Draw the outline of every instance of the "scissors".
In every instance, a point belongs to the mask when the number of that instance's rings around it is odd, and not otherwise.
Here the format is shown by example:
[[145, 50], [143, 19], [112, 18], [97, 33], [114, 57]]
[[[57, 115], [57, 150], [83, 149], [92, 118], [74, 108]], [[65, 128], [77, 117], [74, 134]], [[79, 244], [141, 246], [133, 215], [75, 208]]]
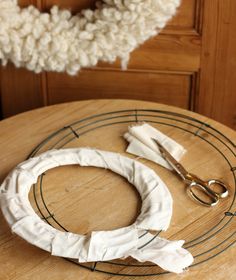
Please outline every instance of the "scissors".
[[[153, 140], [157, 145], [163, 158], [166, 160], [187, 185], [187, 192], [190, 197], [199, 203], [205, 206], [212, 207], [218, 203], [220, 199], [227, 197], [229, 193], [228, 190], [228, 186], [223, 182], [219, 180], [215, 179], [211, 179], [207, 181], [202, 180], [197, 176], [188, 172], [178, 161], [174, 159], [174, 158], [163, 146], [158, 140], [154, 139]], [[217, 192], [212, 189], [213, 185], [221, 188], [222, 192]], [[203, 196], [208, 198], [208, 201], [199, 196], [198, 193], [203, 193]]]

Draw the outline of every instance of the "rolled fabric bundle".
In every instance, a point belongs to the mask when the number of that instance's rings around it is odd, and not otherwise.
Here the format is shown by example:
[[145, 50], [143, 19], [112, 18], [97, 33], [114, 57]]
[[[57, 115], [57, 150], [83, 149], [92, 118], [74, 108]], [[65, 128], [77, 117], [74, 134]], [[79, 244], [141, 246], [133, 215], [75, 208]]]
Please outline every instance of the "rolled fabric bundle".
[[154, 139], [158, 140], [169, 152], [178, 162], [182, 158], [186, 151], [181, 145], [172, 139], [153, 127], [147, 123], [144, 123], [128, 127], [128, 132], [124, 134], [124, 138], [129, 142], [126, 152], [136, 155], [142, 158], [145, 158], [158, 164], [166, 168], [171, 170], [173, 169], [166, 160], [162, 157], [158, 147], [153, 140]]

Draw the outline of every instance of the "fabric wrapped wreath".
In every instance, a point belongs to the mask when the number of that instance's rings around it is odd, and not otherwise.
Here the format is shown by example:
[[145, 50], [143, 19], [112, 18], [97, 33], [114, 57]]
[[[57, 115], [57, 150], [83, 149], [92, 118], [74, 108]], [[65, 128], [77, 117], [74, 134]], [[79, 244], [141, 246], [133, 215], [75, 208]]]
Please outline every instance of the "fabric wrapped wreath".
[[[172, 197], [164, 183], [154, 171], [139, 162], [116, 153], [86, 148], [51, 150], [36, 157], [28, 160], [18, 165], [8, 176], [0, 187], [0, 199], [2, 212], [11, 228], [13, 232], [17, 234], [28, 242], [37, 246], [49, 252], [53, 255], [75, 259], [81, 262], [106, 261], [130, 256], [142, 262], [150, 261], [171, 272], [180, 273], [193, 262], [193, 257], [188, 251], [182, 248], [184, 240], [174, 241], [170, 241], [153, 235], [147, 230], [166, 230], [169, 226], [172, 214]], [[33, 209], [27, 196], [32, 185], [36, 183], [39, 176], [47, 170], [58, 166], [78, 164], [82, 166], [92, 166], [109, 169], [119, 174], [124, 177], [132, 184], [136, 187], [140, 195], [142, 202], [141, 212], [135, 222], [130, 226], [110, 231], [95, 231], [86, 235], [82, 235], [69, 232], [63, 232], [56, 229], [49, 225], [38, 216]]]
[[181, 0], [105, 0], [96, 2], [96, 10], [87, 9], [83, 10], [78, 14], [73, 17], [69, 10], [60, 10], [56, 5], [51, 9], [50, 13], [41, 13], [39, 10], [32, 6], [22, 9], [18, 5], [17, 0], [0, 0], [0, 58], [5, 66], [8, 60], [14, 63], [16, 67], [24, 67], [37, 73], [44, 71], [54, 71], [61, 72], [65, 71], [72, 75], [76, 74], [82, 67], [89, 67], [94, 66], [100, 61], [112, 63], [118, 58], [121, 59], [122, 68], [125, 69], [128, 62], [130, 53], [141, 44], [151, 37], [157, 35], [175, 13], [177, 8], [180, 4]]

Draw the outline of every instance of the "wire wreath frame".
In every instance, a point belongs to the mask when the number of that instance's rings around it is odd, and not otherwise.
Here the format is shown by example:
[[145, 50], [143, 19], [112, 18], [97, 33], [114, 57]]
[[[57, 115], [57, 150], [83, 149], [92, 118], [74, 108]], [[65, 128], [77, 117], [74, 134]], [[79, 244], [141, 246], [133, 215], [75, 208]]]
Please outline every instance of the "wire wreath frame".
[[[79, 138], [100, 128], [123, 124], [130, 125], [135, 123], [144, 122], [166, 126], [186, 132], [204, 141], [220, 155], [227, 165], [231, 174], [233, 183], [231, 192], [232, 196], [232, 200], [227, 211], [222, 213], [222, 219], [218, 222], [198, 236], [185, 242], [184, 249], [190, 249], [208, 243], [212, 241], [212, 245], [204, 251], [194, 255], [195, 262], [190, 267], [196, 266], [214, 258], [225, 251], [236, 243], [236, 229], [235, 225], [236, 213], [236, 205], [235, 201], [236, 195], [236, 151], [235, 153], [236, 144], [221, 132], [209, 124], [192, 117], [179, 113], [161, 110], [131, 109], [96, 114], [74, 122], [56, 131], [51, 134], [33, 149], [28, 158], [35, 156], [43, 151], [55, 148], [62, 148], [69, 143]], [[86, 264], [82, 264], [70, 259], [65, 259], [86, 269], [112, 275], [127, 276], [159, 276], [170, 273], [166, 271], [149, 273], [144, 269], [153, 268], [158, 267], [153, 264], [142, 264], [138, 263], [132, 264], [128, 264], [125, 260], [121, 261], [97, 262]], [[57, 219], [46, 203], [43, 190], [43, 179], [46, 174], [42, 174], [39, 179], [38, 183], [33, 186], [33, 195], [36, 207], [42, 217], [49, 225], [53, 226], [50, 220], [53, 220], [63, 231], [68, 231]], [[143, 270], [139, 273], [122, 272], [122, 269], [133, 267]], [[39, 202], [40, 197], [41, 202], [48, 215], [44, 214]], [[152, 240], [142, 246], [143, 247], [149, 244], [162, 231], [159, 231]], [[216, 240], [218, 236], [223, 233], [224, 240]], [[116, 267], [121, 267], [121, 272], [114, 271]], [[37, 197], [37, 187], [39, 190], [39, 198]], [[212, 138], [211, 140], [207, 139], [206, 135]], [[212, 142], [213, 138], [216, 143]], [[220, 149], [217, 145], [221, 145]], [[224, 233], [229, 230], [229, 233]]]

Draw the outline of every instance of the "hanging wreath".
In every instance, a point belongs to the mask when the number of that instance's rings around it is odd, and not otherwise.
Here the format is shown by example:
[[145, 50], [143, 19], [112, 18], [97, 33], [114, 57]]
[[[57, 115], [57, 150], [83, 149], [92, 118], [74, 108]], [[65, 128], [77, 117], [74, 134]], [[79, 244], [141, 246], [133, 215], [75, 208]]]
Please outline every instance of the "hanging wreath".
[[36, 8], [32, 6], [22, 9], [18, 5], [17, 0], [0, 0], [0, 56], [3, 66], [7, 64], [8, 60], [12, 61], [16, 67], [25, 67], [29, 70], [39, 73], [42, 71], [52, 71], [63, 72], [65, 71], [69, 74], [74, 75], [83, 67], [89, 67], [94, 66], [100, 61], [113, 63], [118, 57], [121, 61], [122, 68], [125, 69], [128, 62], [130, 53], [141, 44], [151, 37], [157, 35], [175, 13], [179, 5], [181, 0], [105, 0], [97, 2], [95, 10], [87, 9], [83, 10], [78, 14], [73, 16], [69, 10], [60, 10], [56, 5], [51, 9], [50, 13], [42, 13]]

